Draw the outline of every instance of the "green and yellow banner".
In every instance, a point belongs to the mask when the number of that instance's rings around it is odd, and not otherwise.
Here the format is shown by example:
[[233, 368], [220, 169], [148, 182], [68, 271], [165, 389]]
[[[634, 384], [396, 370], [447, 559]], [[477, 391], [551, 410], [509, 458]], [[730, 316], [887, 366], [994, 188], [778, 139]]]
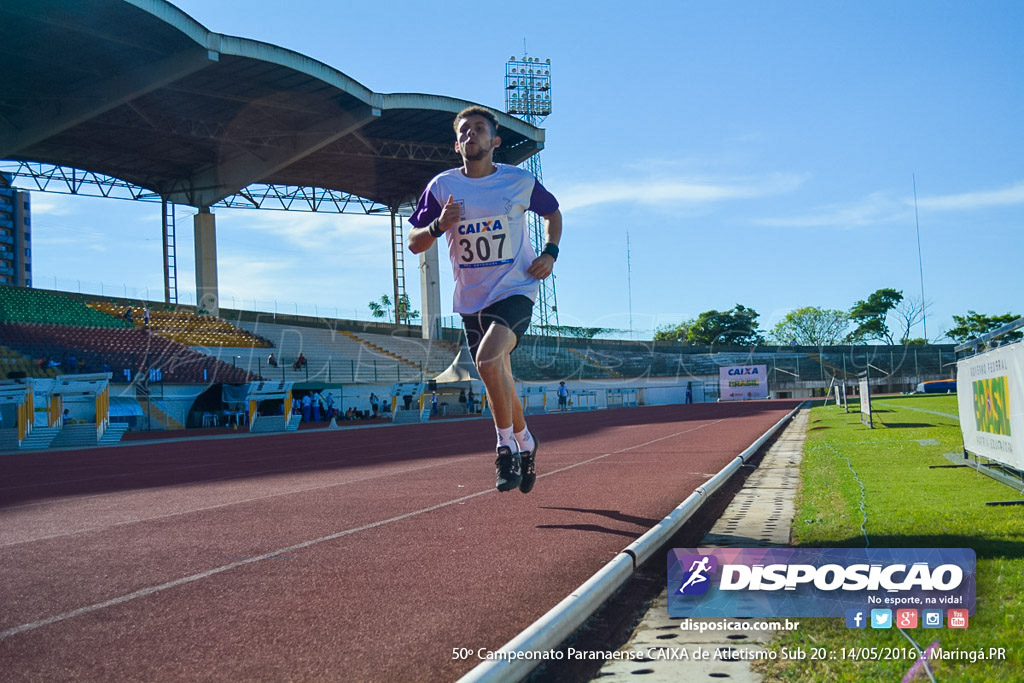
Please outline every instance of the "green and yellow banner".
[[958, 407], [965, 450], [1024, 471], [1024, 343], [1017, 343], [991, 350], [973, 357], [958, 361], [957, 368]]

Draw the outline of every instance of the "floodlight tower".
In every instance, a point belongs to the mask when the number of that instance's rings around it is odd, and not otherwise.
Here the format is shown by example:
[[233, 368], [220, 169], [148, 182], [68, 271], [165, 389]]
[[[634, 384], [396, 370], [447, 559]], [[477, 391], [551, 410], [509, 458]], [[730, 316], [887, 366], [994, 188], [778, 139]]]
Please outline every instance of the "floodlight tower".
[[[542, 60], [524, 55], [522, 59], [510, 58], [506, 65], [505, 80], [505, 104], [507, 113], [516, 116], [533, 125], [539, 125], [551, 112], [551, 92], [550, 59]], [[541, 334], [558, 334], [558, 316], [554, 273], [548, 278], [540, 281], [538, 297], [534, 307], [532, 323]], [[531, 211], [526, 213], [528, 234], [536, 252], [540, 255], [545, 243], [544, 227], [542, 218]], [[522, 165], [540, 181], [543, 179], [539, 152], [529, 157]]]

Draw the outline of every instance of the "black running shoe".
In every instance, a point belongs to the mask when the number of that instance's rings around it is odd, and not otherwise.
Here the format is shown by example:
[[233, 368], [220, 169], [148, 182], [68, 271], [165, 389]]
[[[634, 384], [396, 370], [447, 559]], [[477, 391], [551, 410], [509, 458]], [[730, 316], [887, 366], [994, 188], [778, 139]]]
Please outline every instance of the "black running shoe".
[[534, 435], [534, 447], [532, 451], [527, 451], [521, 452], [522, 474], [522, 479], [519, 488], [522, 493], [529, 493], [533, 488], [536, 480], [535, 463], [535, 457], [539, 444], [539, 440]]
[[496, 486], [497, 490], [502, 492], [511, 490], [518, 487], [522, 481], [521, 458], [519, 452], [513, 452], [511, 448], [506, 446], [502, 446], [497, 448], [497, 457], [495, 462], [496, 468]]

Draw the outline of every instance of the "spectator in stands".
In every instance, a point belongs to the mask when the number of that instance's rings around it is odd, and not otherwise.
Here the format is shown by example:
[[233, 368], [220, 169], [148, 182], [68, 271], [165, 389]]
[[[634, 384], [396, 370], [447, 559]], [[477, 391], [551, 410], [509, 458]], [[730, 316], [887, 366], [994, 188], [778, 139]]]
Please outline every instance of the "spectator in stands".
[[303, 368], [307, 365], [307, 361], [301, 351], [293, 364], [293, 370], [299, 370]]
[[314, 392], [311, 398], [312, 416], [312, 422], [320, 422], [322, 417], [321, 412], [321, 407], [323, 400], [322, 395], [318, 392]]
[[[529, 172], [511, 165], [493, 163], [494, 150], [501, 145], [495, 112], [473, 105], [455, 115], [455, 147], [462, 157], [462, 167], [448, 170], [434, 177], [422, 194], [410, 221], [412, 228], [408, 233], [408, 247], [414, 253], [424, 253], [447, 233], [446, 245], [451, 251], [455, 284], [454, 311], [462, 315], [469, 347], [488, 394], [497, 435], [496, 488], [503, 492], [518, 487], [524, 493], [531, 491], [536, 480], [535, 466], [536, 442], [525, 421], [522, 404], [518, 399], [509, 359], [529, 325], [541, 281], [552, 274], [562, 233], [562, 219], [556, 198]], [[527, 209], [543, 218], [546, 245], [538, 256], [529, 246], [525, 215]], [[485, 232], [472, 243], [459, 237], [457, 226], [485, 220], [494, 232]], [[500, 236], [511, 235], [510, 244], [523, 244], [504, 260], [497, 254]]]
[[273, 353], [271, 352], [268, 357], [267, 361], [269, 366], [274, 367], [278, 367], [278, 363]]
[[568, 390], [566, 386], [564, 381], [561, 381], [558, 388], [557, 392], [558, 396], [558, 402], [559, 410], [563, 410], [563, 411], [567, 409], [568, 395]]
[[302, 397], [302, 408], [303, 422], [309, 422], [311, 419], [311, 415], [312, 399], [308, 393]]
[[150, 324], [150, 310], [147, 305], [143, 308], [144, 324], [148, 328]]
[[123, 316], [126, 321], [133, 324], [133, 314], [131, 306], [127, 306], [123, 315]]

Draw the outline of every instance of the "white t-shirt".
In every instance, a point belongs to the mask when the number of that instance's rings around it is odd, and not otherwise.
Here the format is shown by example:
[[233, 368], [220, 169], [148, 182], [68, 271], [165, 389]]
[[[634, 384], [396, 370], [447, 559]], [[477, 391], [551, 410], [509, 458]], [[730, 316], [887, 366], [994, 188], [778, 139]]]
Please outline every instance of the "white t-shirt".
[[461, 220], [445, 233], [455, 281], [453, 309], [457, 313], [474, 313], [498, 301], [521, 294], [535, 301], [540, 282], [527, 271], [537, 256], [527, 233], [525, 214], [528, 209], [546, 217], [557, 210], [558, 202], [529, 172], [514, 166], [496, 163], [496, 172], [482, 178], [468, 178], [459, 167], [441, 173], [428, 184], [409, 222], [415, 227], [425, 227], [440, 216], [450, 195], [460, 207]]

